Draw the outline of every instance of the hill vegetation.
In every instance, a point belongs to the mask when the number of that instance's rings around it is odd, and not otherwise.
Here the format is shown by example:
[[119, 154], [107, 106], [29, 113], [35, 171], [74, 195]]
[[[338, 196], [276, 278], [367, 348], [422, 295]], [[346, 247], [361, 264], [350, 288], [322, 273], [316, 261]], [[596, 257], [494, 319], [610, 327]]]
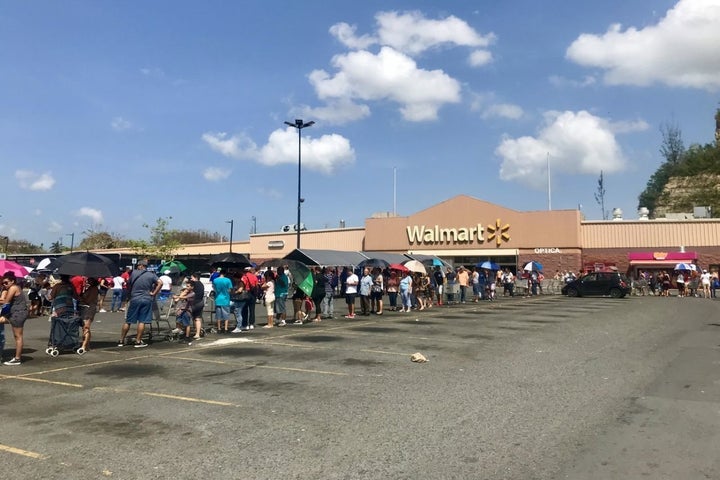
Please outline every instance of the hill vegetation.
[[692, 212], [694, 206], [710, 206], [712, 212], [720, 212], [720, 108], [715, 115], [716, 127], [715, 142], [704, 145], [693, 145], [686, 150], [683, 144], [680, 129], [673, 125], [662, 125], [663, 143], [660, 150], [665, 160], [650, 178], [644, 191], [640, 194], [638, 207], [645, 207], [649, 209], [651, 218], [657, 218], [671, 212]]

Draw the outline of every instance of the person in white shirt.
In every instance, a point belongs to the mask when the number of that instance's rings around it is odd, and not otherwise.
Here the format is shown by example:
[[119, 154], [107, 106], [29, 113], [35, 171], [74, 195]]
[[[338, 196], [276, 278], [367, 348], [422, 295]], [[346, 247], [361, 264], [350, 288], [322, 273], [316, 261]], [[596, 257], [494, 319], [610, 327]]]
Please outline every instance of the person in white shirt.
[[126, 283], [125, 279], [120, 275], [116, 275], [112, 280], [112, 293], [111, 312], [115, 312], [120, 310], [122, 305], [123, 289]]
[[162, 305], [172, 297], [172, 278], [168, 275], [171, 273], [170, 270], [165, 270], [159, 278], [162, 284], [159, 294], [158, 301]]
[[348, 315], [345, 316], [345, 318], [355, 318], [355, 300], [358, 290], [359, 279], [357, 275], [353, 272], [351, 272], [346, 281], [345, 297], [348, 310]]
[[711, 275], [705, 268], [700, 277], [703, 290], [703, 298], [711, 298], [711, 293], [710, 289], [711, 281]]

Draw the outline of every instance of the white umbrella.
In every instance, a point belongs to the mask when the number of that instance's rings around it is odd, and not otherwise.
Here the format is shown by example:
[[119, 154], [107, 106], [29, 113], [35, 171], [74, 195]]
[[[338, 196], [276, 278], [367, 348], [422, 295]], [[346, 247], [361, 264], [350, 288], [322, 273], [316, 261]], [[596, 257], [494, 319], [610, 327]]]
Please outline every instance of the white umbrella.
[[692, 264], [684, 263], [679, 263], [675, 266], [674, 270], [679, 271], [694, 271], [697, 269], [696, 265]]
[[410, 260], [406, 262], [403, 265], [411, 271], [414, 272], [418, 273], [427, 274], [427, 272], [426, 268], [420, 261], [416, 260]]

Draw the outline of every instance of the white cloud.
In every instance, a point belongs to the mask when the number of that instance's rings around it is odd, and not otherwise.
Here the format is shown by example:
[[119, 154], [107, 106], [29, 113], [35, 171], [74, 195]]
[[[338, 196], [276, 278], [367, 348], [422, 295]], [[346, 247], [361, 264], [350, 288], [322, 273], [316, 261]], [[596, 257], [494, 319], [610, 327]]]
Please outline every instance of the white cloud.
[[471, 53], [468, 59], [468, 62], [471, 66], [476, 67], [483, 66], [492, 62], [493, 58], [492, 53], [486, 50], [476, 50]]
[[581, 65], [605, 70], [604, 81], [612, 85], [624, 84], [646, 86], [656, 83], [661, 83], [671, 86], [688, 87], [715, 90], [720, 89], [720, 56], [717, 49], [720, 44], [720, 2], [716, 0], [680, 0], [656, 24], [642, 28], [629, 27], [625, 30], [618, 24], [612, 25], [604, 35], [582, 34], [566, 50], [566, 57]]
[[330, 101], [324, 106], [315, 108], [307, 106], [303, 106], [298, 109], [299, 113], [298, 118], [312, 118], [322, 122], [323, 124], [334, 125], [342, 125], [350, 122], [357, 121], [370, 116], [370, 109], [368, 105], [355, 103], [348, 99], [343, 98], [336, 101]]
[[92, 220], [93, 224], [99, 224], [103, 222], [103, 216], [100, 210], [89, 207], [82, 207], [76, 212], [76, 216], [83, 216], [88, 217]]
[[38, 216], [42, 215], [42, 210], [38, 208], [34, 209], [33, 214], [36, 216]]
[[19, 182], [21, 188], [34, 191], [42, 191], [49, 190], [54, 186], [55, 181], [50, 172], [39, 174], [35, 172], [27, 170], [17, 170], [15, 173], [15, 177]]
[[112, 119], [111, 124], [112, 129], [116, 131], [124, 131], [133, 127], [132, 123], [128, 121], [121, 117], [116, 117]]
[[48, 232], [55, 233], [59, 233], [63, 231], [63, 226], [59, 223], [55, 221], [51, 221], [51, 222], [48, 227]]
[[[241, 133], [230, 137], [225, 133], [206, 133], [201, 137], [212, 149], [228, 157], [239, 159], [250, 159], [264, 165], [296, 164], [298, 159], [298, 143], [297, 130], [291, 126], [286, 129], [278, 129], [271, 133], [266, 144], [260, 148], [250, 139]], [[324, 135], [318, 138], [314, 138], [305, 132], [302, 137], [302, 161], [303, 167], [328, 174], [341, 165], [353, 163], [355, 159], [355, 153], [347, 139], [338, 134]]]
[[495, 41], [495, 37], [492, 33], [484, 36], [478, 33], [464, 21], [454, 16], [450, 16], [440, 20], [426, 19], [420, 11], [402, 13], [394, 12], [380, 12], [375, 16], [379, 27], [377, 33], [380, 44], [390, 46], [395, 49], [410, 55], [417, 55], [429, 49], [443, 45], [449, 45], [471, 47], [486, 47]]
[[499, 118], [503, 118], [516, 120], [522, 118], [525, 114], [524, 110], [518, 105], [502, 102], [498, 102], [496, 95], [492, 92], [482, 93], [471, 93], [470, 109], [476, 112], [480, 112], [480, 116], [484, 119]]
[[229, 177], [231, 173], [231, 170], [217, 167], [207, 167], [203, 172], [203, 176], [206, 180], [211, 181], [219, 181]]
[[569, 79], [561, 76], [555, 75], [549, 76], [549, 82], [554, 86], [560, 88], [570, 87], [575, 88], [581, 88], [591, 86], [596, 84], [596, 78], [591, 75], [587, 75], [580, 80]]
[[548, 155], [550, 160], [551, 171], [567, 174], [597, 174], [602, 169], [606, 174], [623, 170], [626, 161], [615, 137], [612, 124], [606, 120], [584, 111], [574, 112], [546, 112], [543, 126], [535, 137], [504, 138], [494, 152], [501, 158], [500, 177], [504, 180], [513, 180], [535, 188], [543, 188], [546, 184], [546, 172]]
[[358, 37], [355, 34], [357, 26], [352, 25], [342, 22], [332, 26], [329, 30], [330, 34], [337, 38], [342, 44], [351, 49], [366, 49], [377, 42], [377, 38], [369, 35], [365, 35]]
[[623, 121], [613, 122], [609, 123], [609, 127], [612, 132], [617, 133], [629, 133], [648, 130], [650, 126], [646, 121], [642, 120], [637, 120], [633, 121]]
[[324, 100], [345, 99], [359, 99], [365, 101], [387, 100], [399, 103], [402, 116], [410, 121], [436, 120], [438, 110], [443, 104], [460, 102], [460, 83], [440, 70], [426, 70], [418, 68], [414, 60], [390, 47], [383, 47], [377, 55], [366, 51], [352, 52], [334, 57], [333, 64], [339, 71], [334, 77], [323, 70], [314, 70], [309, 77], [319, 98]]
[[484, 109], [481, 115], [484, 119], [496, 117], [511, 119], [515, 120], [520, 118], [525, 114], [522, 108], [516, 105], [503, 103], [501, 104], [493, 104]]

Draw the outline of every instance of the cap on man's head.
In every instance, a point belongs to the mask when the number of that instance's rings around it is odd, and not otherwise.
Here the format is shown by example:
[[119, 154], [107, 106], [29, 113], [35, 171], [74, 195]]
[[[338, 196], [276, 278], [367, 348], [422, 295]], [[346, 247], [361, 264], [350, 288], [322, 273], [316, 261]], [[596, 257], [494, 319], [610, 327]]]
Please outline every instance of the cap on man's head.
[[147, 266], [148, 264], [147, 260], [139, 260], [137, 263], [138, 266]]
[[170, 270], [166, 270], [162, 273], [166, 274], [166, 275], [171, 273], [171, 272]]
[[247, 266], [243, 269], [246, 271], [248, 271], [252, 270], [253, 267], [251, 266]]

